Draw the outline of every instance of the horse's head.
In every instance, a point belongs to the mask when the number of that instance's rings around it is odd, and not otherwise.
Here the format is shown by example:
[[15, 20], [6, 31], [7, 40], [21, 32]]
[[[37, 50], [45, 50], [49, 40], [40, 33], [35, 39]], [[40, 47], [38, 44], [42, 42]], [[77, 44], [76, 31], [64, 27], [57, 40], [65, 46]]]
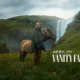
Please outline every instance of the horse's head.
[[52, 30], [48, 28], [44, 28], [42, 31], [45, 37], [49, 39], [56, 40], [56, 38], [55, 34]]

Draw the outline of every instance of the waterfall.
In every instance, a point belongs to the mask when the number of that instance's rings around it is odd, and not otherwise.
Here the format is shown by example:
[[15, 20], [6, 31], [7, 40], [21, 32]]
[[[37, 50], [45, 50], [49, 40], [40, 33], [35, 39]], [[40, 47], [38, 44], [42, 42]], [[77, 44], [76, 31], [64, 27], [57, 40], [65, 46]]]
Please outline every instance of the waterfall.
[[56, 32], [56, 38], [57, 36], [56, 41], [57, 41], [63, 36], [66, 30], [67, 26], [71, 21], [72, 23], [73, 18], [69, 18], [69, 19], [58, 20], [58, 22]]
[[58, 41], [60, 37], [60, 27], [59, 29], [61, 21], [62, 20], [58, 20], [57, 26], [56, 37], [57, 35], [56, 40], [57, 41]]

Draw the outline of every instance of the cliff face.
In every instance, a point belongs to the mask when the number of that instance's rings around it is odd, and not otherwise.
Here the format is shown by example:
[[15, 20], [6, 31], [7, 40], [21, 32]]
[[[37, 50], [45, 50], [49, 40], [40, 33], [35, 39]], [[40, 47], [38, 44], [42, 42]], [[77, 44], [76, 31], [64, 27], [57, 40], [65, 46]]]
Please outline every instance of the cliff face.
[[73, 23], [72, 21], [69, 25], [68, 23], [67, 30], [65, 31], [68, 31], [74, 29], [80, 29], [80, 10], [73, 18]]
[[74, 17], [74, 21], [80, 20], [80, 10]]

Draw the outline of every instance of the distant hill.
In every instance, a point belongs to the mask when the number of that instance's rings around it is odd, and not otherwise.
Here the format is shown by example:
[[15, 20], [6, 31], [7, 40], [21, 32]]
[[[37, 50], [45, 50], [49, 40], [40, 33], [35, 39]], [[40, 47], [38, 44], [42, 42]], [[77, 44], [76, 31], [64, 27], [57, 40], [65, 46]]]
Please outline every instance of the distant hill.
[[26, 39], [30, 39], [31, 41], [32, 35], [32, 30], [34, 29], [35, 25], [36, 22], [39, 21], [41, 22], [42, 26], [42, 28], [47, 27], [51, 29], [56, 33], [57, 20], [59, 20], [59, 18], [50, 16], [17, 16], [19, 17], [15, 17], [7, 19], [1, 19], [0, 22], [0, 42], [2, 42], [6, 44], [8, 48], [11, 52], [19, 51], [19, 47], [22, 40]]

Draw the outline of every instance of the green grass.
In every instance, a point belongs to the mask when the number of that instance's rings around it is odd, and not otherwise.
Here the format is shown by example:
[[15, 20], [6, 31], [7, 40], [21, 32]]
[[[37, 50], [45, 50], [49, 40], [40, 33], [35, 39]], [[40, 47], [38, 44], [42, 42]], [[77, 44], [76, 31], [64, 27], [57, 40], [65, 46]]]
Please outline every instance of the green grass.
[[19, 57], [19, 53], [12, 53], [4, 54], [0, 54], [0, 80], [80, 80], [80, 64], [78, 63], [54, 63], [52, 60], [52, 52], [44, 52], [46, 53], [42, 53], [41, 61], [39, 66], [35, 66], [33, 62], [33, 54], [28, 54], [25, 59], [24, 62], [20, 62]]
[[57, 49], [60, 50], [72, 50], [73, 52], [73, 54], [80, 54], [80, 31], [74, 28], [74, 29], [71, 30], [66, 32], [62, 38], [58, 41], [58, 43], [54, 49], [57, 50]]
[[[57, 45], [50, 51], [44, 52], [42, 52], [41, 61], [39, 66], [35, 66], [33, 62], [33, 56], [34, 58], [33, 54], [28, 54], [25, 59], [24, 62], [20, 62], [19, 57], [20, 59], [19, 53], [14, 53], [0, 54], [0, 80], [80, 80], [80, 64], [79, 62], [73, 63], [75, 62], [69, 63], [71, 62], [65, 63], [57, 62], [53, 62], [52, 54], [53, 50], [72, 50], [72, 54], [80, 54], [80, 27], [79, 29], [80, 23], [77, 23], [69, 25], [68, 30], [70, 31], [67, 31], [64, 35], [59, 41]], [[25, 17], [21, 17], [22, 20]], [[71, 30], [70, 28], [71, 25]]]
[[78, 62], [75, 63], [71, 62], [73, 63], [67, 62], [69, 63], [63, 63], [53, 62], [52, 54], [53, 50], [72, 50], [73, 52], [73, 54], [80, 54], [80, 31], [76, 29], [74, 29], [70, 31], [67, 31], [64, 35], [59, 41], [57, 45], [56, 44], [55, 48], [50, 51], [44, 52], [42, 52], [41, 61], [39, 66], [35, 66], [33, 62], [33, 56], [34, 58], [33, 54], [28, 54], [25, 59], [24, 62], [20, 62], [19, 57], [20, 59], [19, 54], [20, 53], [14, 53], [0, 54], [0, 80], [80, 80], [80, 63]]

